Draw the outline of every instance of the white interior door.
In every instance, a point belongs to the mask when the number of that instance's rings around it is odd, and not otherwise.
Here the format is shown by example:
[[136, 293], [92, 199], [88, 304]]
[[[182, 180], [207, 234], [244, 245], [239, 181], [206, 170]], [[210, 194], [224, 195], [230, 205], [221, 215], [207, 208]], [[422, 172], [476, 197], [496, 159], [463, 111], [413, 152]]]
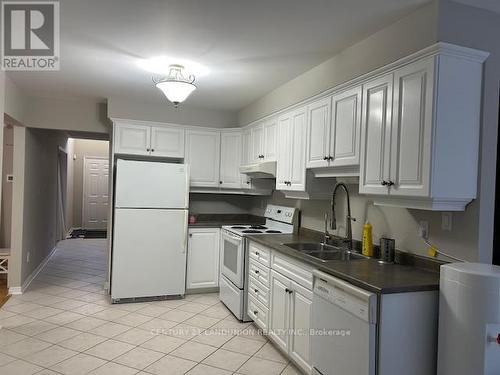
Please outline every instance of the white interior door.
[[108, 189], [109, 167], [109, 162], [107, 158], [85, 157], [84, 162], [83, 194], [82, 227], [86, 229], [107, 229], [108, 205]]

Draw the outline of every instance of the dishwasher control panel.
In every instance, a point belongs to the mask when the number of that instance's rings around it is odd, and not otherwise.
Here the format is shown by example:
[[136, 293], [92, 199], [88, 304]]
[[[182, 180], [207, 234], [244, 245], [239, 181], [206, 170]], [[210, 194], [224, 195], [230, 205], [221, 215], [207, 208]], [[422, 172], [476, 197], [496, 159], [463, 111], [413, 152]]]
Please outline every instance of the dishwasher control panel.
[[377, 317], [377, 302], [376, 295], [354, 286], [332, 276], [315, 271], [314, 274], [314, 284], [313, 293], [336, 305], [366, 322], [372, 323], [376, 323]]

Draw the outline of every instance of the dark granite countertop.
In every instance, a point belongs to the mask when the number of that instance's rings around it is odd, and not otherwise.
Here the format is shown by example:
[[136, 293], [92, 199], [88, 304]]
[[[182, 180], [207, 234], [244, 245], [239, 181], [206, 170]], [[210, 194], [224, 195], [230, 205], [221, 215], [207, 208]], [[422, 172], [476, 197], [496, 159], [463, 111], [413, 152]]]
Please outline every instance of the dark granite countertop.
[[249, 235], [248, 239], [269, 247], [291, 257], [299, 259], [313, 266], [317, 269], [332, 275], [369, 291], [381, 294], [385, 294], [422, 291], [435, 290], [439, 290], [439, 273], [413, 266], [396, 264], [381, 264], [375, 259], [366, 259], [349, 261], [345, 262], [341, 261], [331, 261], [323, 262], [314, 259], [298, 251], [283, 245], [283, 243], [300, 242], [309, 242], [317, 240], [317, 238], [303, 234], [299, 235], [293, 235], [262, 234], [258, 235]]
[[190, 227], [215, 228], [219, 228], [225, 225], [252, 224], [261, 224], [265, 223], [265, 218], [259, 216], [247, 214], [194, 214], [196, 217], [196, 223], [187, 225]]

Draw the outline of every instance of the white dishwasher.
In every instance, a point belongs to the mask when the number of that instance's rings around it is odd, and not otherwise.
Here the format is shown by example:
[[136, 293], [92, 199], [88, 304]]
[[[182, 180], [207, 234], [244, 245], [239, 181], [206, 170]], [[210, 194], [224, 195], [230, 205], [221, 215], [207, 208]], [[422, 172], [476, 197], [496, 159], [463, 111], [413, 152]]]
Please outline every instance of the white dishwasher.
[[312, 310], [312, 355], [313, 375], [374, 375], [376, 367], [376, 335], [377, 313], [377, 298], [376, 294], [368, 292], [322, 272], [314, 270], [314, 291]]

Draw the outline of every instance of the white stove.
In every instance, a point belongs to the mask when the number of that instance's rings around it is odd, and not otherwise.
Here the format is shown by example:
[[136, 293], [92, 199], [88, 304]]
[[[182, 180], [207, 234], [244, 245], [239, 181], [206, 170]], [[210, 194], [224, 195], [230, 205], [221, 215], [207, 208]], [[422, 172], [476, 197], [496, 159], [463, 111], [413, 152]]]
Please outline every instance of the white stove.
[[248, 245], [247, 237], [256, 235], [285, 234], [295, 233], [298, 228], [298, 210], [295, 208], [280, 206], [268, 205], [265, 211], [266, 223], [261, 225], [241, 225], [223, 226], [221, 231], [222, 239], [222, 255], [220, 285], [220, 299], [233, 313], [237, 318], [243, 321], [247, 321], [251, 320], [246, 313], [247, 299], [247, 289]]

